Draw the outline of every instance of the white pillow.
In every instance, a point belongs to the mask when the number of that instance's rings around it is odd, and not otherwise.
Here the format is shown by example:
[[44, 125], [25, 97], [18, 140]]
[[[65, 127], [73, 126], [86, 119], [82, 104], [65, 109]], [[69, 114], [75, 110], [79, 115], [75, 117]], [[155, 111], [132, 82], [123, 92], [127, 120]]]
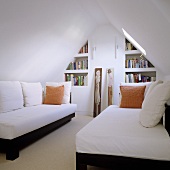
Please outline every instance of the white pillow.
[[70, 99], [71, 85], [71, 81], [66, 81], [68, 82], [46, 82], [46, 86], [55, 86], [55, 87], [59, 86], [64, 85], [64, 96], [62, 102], [62, 104], [66, 104], [70, 103]]
[[19, 82], [20, 81], [0, 81], [0, 113], [6, 112], [22, 108], [23, 106], [23, 97], [21, 85]]
[[165, 81], [167, 82], [161, 83], [156, 85], [152, 90], [145, 98], [142, 105], [142, 110], [140, 111], [139, 118], [140, 123], [145, 127], [153, 127], [157, 125], [160, 121], [165, 111], [165, 104], [168, 100], [170, 97], [170, 81]]
[[24, 106], [33, 106], [37, 105], [42, 104], [42, 100], [43, 94], [42, 86], [40, 82], [32, 83], [25, 82], [21, 82], [22, 87], [23, 91], [24, 99]]
[[162, 80], [158, 80], [154, 82], [149, 86], [149, 87], [145, 96], [146, 97], [150, 92], [151, 94], [151, 92], [154, 88], [155, 86], [161, 83], [163, 83], [163, 81]]

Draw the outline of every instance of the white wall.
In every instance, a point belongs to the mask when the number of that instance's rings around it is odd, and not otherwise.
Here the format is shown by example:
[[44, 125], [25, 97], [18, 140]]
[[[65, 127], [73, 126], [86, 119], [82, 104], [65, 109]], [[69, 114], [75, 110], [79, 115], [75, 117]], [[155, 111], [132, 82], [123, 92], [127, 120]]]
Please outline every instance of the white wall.
[[[94, 74], [95, 68], [102, 68], [102, 84], [101, 101], [102, 105], [101, 106], [101, 110], [103, 110], [108, 106], [107, 103], [107, 86], [106, 76], [107, 78], [106, 69], [109, 68], [114, 68], [114, 104], [118, 104], [119, 100], [119, 83], [123, 81], [124, 81], [124, 72], [123, 74], [124, 66], [124, 46], [123, 48], [124, 42], [124, 37], [115, 29], [111, 25], [107, 24], [99, 27], [95, 30], [92, 33], [89, 38], [89, 39], [91, 54], [89, 58], [89, 68], [88, 83], [88, 87], [73, 87], [72, 91], [73, 93], [73, 102], [77, 102], [79, 109], [85, 110], [87, 112], [77, 112], [80, 114], [84, 114], [88, 112], [88, 114], [93, 115], [94, 101], [94, 88], [95, 76]], [[95, 56], [92, 56], [92, 49], [95, 45], [96, 49], [96, 52]], [[115, 53], [115, 41], [116, 39], [118, 49], [116, 51], [116, 56]]]
[[[102, 78], [101, 107], [101, 111], [105, 109], [108, 105], [107, 104], [108, 101], [107, 96], [107, 76], [106, 69], [109, 68], [113, 68], [114, 70], [114, 93], [113, 104], [119, 105], [119, 88], [120, 82], [124, 82], [125, 55], [124, 52], [125, 47], [124, 46], [124, 39], [125, 37], [116, 30], [112, 25], [108, 24], [99, 27], [95, 29], [92, 33], [89, 38], [90, 51], [89, 64], [88, 86], [86, 87], [74, 87], [72, 88], [73, 96], [73, 103], [77, 103], [78, 105], [78, 114], [86, 114], [93, 115], [94, 101], [94, 94], [95, 72], [95, 68], [102, 68]], [[157, 79], [159, 79], [164, 80], [165, 78], [160, 71], [156, 68], [157, 74], [156, 72]], [[96, 47], [95, 56], [92, 55], [92, 51], [93, 47]]]
[[[90, 78], [92, 90], [94, 90], [94, 80], [95, 76], [94, 73], [94, 69], [98, 67], [103, 69], [102, 70], [102, 83], [101, 102], [102, 100], [101, 110], [105, 109], [107, 106], [107, 74], [106, 69], [109, 68], [114, 68], [114, 100], [113, 98], [114, 104], [118, 104], [119, 100], [119, 87], [118, 87], [120, 82], [124, 81], [124, 46], [123, 48], [124, 42], [124, 38], [113, 26], [109, 25], [104, 25], [95, 30], [91, 35], [90, 42], [91, 40], [91, 45], [92, 47], [96, 46], [96, 51], [95, 58], [94, 56], [92, 60], [91, 58], [90, 67], [90, 71], [92, 76]], [[116, 50], [115, 40], [117, 45], [118, 49]]]

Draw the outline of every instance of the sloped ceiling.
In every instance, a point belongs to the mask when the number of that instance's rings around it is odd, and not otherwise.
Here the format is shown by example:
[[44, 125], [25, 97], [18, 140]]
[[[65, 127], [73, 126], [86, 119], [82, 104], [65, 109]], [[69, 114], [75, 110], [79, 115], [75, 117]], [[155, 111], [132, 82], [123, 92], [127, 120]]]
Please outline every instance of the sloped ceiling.
[[95, 28], [103, 24], [111, 23], [116, 29], [122, 33], [122, 27], [146, 50], [147, 57], [165, 76], [170, 74], [170, 69], [169, 65], [170, 61], [170, 49], [169, 45], [170, 35], [170, 1], [166, 0], [1, 0], [0, 3], [0, 80], [7, 80], [38, 81], [62, 80], [63, 71], [74, 55], [86, 41]]
[[170, 1], [166, 0], [105, 0], [107, 1], [101, 0], [97, 0], [109, 20], [119, 31], [123, 28], [145, 49], [147, 58], [162, 72], [164, 76], [170, 75], [170, 20]]
[[[106, 18], [102, 17], [102, 13], [99, 7], [95, 5], [96, 16], [90, 13], [82, 0], [1, 0], [0, 3], [0, 80], [41, 81], [62, 80], [63, 71], [72, 59], [74, 55], [87, 40], [90, 33], [94, 30], [96, 26], [106, 22]], [[91, 2], [87, 0], [87, 4], [90, 10], [92, 2], [94, 7], [95, 0]]]

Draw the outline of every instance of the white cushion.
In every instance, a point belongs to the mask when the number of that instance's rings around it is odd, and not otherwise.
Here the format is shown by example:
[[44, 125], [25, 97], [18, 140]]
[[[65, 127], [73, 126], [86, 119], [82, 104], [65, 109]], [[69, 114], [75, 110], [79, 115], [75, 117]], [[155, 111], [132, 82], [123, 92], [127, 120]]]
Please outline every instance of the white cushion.
[[21, 85], [19, 81], [0, 81], [0, 113], [7, 112], [22, 108], [23, 106], [23, 97]]
[[71, 85], [71, 81], [66, 81], [68, 82], [46, 82], [46, 86], [55, 86], [55, 87], [59, 86], [64, 85], [64, 96], [62, 102], [62, 104], [66, 104], [70, 103], [70, 99]]
[[161, 83], [163, 83], [163, 81], [162, 80], [158, 80], [154, 82], [149, 86], [149, 87], [145, 96], [145, 97], [149, 94], [150, 94], [152, 90], [153, 90], [155, 86]]
[[32, 83], [25, 82], [21, 82], [22, 87], [23, 91], [24, 99], [24, 106], [32, 106], [42, 104], [42, 100], [43, 94], [42, 86], [40, 82]]
[[161, 83], [156, 85], [152, 90], [145, 98], [142, 105], [142, 110], [140, 111], [139, 120], [141, 124], [145, 127], [153, 127], [157, 125], [160, 121], [165, 111], [165, 104], [168, 100], [170, 97], [170, 81], [165, 81], [167, 82]]

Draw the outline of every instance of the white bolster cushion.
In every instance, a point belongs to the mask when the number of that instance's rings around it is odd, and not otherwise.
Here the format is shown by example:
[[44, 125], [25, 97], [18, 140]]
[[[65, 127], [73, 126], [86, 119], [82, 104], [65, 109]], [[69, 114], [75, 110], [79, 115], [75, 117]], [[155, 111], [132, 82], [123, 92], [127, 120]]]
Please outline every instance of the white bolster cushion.
[[11, 111], [16, 110], [22, 108], [23, 108], [23, 97], [21, 85], [19, 81], [0, 81], [0, 113], [8, 112]]
[[22, 87], [23, 91], [24, 99], [24, 106], [33, 106], [37, 105], [42, 104], [43, 96], [43, 91], [41, 83], [39, 82], [32, 83], [28, 82], [21, 82]]
[[157, 125], [160, 121], [163, 115], [164, 115], [165, 109], [165, 105], [170, 97], [170, 81], [167, 81], [156, 85], [145, 98], [142, 105], [142, 110], [140, 111], [139, 118], [140, 123], [145, 127], [153, 127]]

